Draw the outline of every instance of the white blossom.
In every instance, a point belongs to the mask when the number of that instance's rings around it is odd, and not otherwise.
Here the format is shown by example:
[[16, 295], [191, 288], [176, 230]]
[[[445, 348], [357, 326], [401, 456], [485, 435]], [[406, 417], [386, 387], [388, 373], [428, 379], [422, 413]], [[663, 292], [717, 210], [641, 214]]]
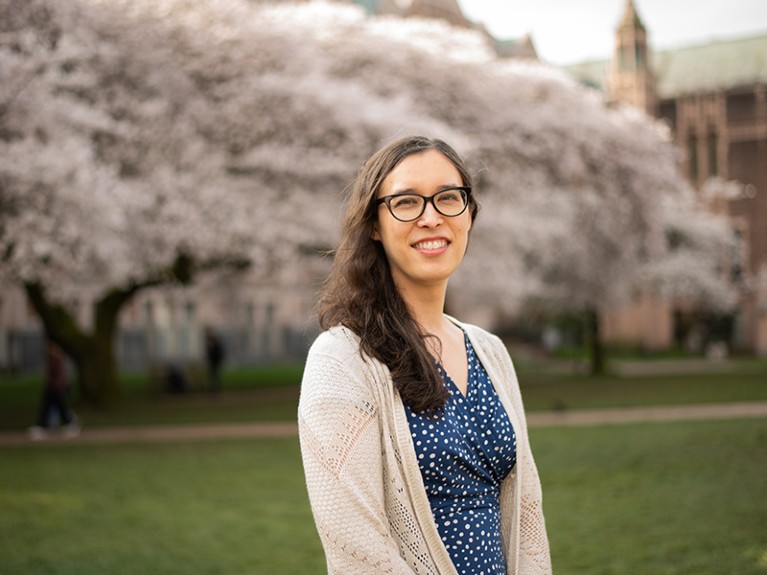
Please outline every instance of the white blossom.
[[[481, 34], [435, 22], [366, 17], [360, 8], [323, 2], [270, 6], [239, 0], [0, 0], [0, 250], [3, 276], [14, 281], [41, 283], [52, 298], [64, 301], [162, 277], [181, 252], [201, 262], [251, 261], [251, 273], [278, 280], [301, 277], [307, 266], [320, 273], [328, 260], [306, 254], [336, 244], [342, 190], [372, 151], [398, 136], [417, 133], [445, 138], [469, 159], [482, 207], [464, 267], [453, 282], [451, 298], [465, 307], [489, 305], [507, 313], [534, 297], [583, 308], [625, 299], [638, 283], [684, 268], [688, 283], [707, 286], [715, 270], [703, 238], [695, 251], [675, 251], [676, 265], [666, 260], [668, 226], [665, 198], [685, 198], [690, 192], [678, 173], [674, 148], [664, 127], [626, 108], [610, 108], [597, 93], [579, 86], [559, 71], [545, 65], [497, 60]], [[703, 217], [682, 200], [673, 202], [680, 219]], [[704, 287], [708, 300], [727, 300], [718, 288]], [[705, 238], [710, 229], [702, 225], [693, 236]]]

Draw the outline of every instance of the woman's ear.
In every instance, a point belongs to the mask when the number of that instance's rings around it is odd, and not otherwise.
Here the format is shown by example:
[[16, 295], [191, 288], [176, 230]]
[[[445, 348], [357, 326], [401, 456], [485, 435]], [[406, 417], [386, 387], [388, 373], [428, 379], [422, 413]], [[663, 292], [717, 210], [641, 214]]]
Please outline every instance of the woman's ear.
[[375, 241], [381, 241], [378, 224], [377, 220], [376, 222], [374, 222], [373, 230], [371, 236], [371, 238]]

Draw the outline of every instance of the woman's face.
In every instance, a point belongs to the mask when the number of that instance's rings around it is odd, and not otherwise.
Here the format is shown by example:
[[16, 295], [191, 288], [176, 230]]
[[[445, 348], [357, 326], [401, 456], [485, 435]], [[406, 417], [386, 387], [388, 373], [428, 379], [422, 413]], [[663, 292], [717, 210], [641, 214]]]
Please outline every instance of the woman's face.
[[[437, 212], [432, 203], [427, 203], [424, 213], [414, 221], [402, 222], [394, 218], [384, 203], [378, 206], [377, 220], [374, 226], [373, 239], [381, 242], [388, 260], [395, 284], [401, 290], [419, 286], [425, 286], [445, 283], [461, 262], [466, 250], [471, 222], [470, 208], [455, 217], [447, 217]], [[408, 192], [429, 197], [444, 189], [464, 185], [460, 173], [451, 161], [438, 150], [430, 149], [406, 157], [384, 178], [377, 198]]]

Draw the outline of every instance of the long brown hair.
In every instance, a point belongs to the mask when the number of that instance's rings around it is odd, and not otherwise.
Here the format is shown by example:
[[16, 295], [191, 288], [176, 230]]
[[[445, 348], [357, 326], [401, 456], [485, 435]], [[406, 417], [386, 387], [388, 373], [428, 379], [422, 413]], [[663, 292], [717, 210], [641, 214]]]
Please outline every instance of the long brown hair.
[[[471, 187], [471, 175], [457, 152], [442, 140], [415, 136], [400, 139], [381, 149], [368, 159], [347, 191], [348, 202], [342, 226], [341, 240], [335, 254], [333, 267], [320, 296], [318, 307], [320, 325], [324, 329], [343, 324], [361, 338], [361, 351], [379, 360], [389, 368], [396, 388], [405, 404], [415, 411], [428, 411], [434, 413], [441, 411], [449, 395], [425, 340], [430, 335], [423, 332], [413, 318], [394, 283], [386, 256], [381, 243], [372, 239], [378, 211], [374, 203], [383, 180], [405, 157], [436, 149], [455, 165], [462, 179], [462, 185]], [[468, 205], [473, 222], [479, 207], [471, 193]]]

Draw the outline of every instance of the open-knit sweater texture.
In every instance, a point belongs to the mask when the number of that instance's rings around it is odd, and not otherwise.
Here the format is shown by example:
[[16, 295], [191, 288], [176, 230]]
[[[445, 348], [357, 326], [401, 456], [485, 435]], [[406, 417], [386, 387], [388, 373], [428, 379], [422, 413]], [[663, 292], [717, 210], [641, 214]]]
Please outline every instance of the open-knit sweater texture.
[[[316, 525], [325, 553], [329, 575], [399, 575], [458, 575], [435, 525], [415, 453], [406, 414], [387, 367], [379, 361], [361, 353], [358, 335], [340, 325], [322, 333], [310, 348], [303, 378], [298, 412], [299, 436], [309, 498]], [[543, 513], [540, 480], [529, 445], [527, 428], [518, 382], [509, 354], [500, 339], [476, 326], [454, 322], [466, 332], [477, 355], [489, 375], [517, 435], [517, 465], [502, 483], [500, 500], [502, 540], [508, 575], [551, 575], [551, 562]]]

